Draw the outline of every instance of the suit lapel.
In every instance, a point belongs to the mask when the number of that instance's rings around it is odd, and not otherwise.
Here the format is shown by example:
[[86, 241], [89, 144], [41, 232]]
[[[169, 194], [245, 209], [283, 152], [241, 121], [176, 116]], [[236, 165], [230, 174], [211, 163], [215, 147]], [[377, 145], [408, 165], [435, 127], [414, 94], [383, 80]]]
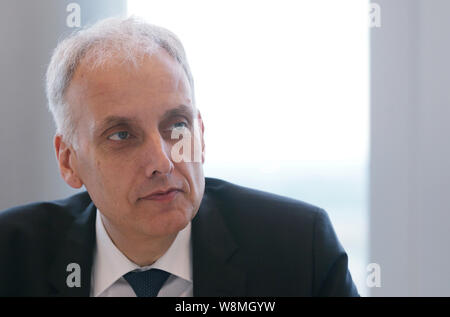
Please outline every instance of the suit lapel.
[[[223, 219], [217, 202], [205, 192], [200, 208], [192, 223], [193, 265], [193, 278], [194, 296], [245, 296], [246, 278], [246, 273], [239, 264], [242, 259], [237, 245]], [[96, 208], [92, 201], [87, 207], [71, 224], [57, 254], [50, 267], [49, 280], [51, 287], [50, 296], [90, 296], [91, 273], [95, 243], [95, 224]], [[79, 264], [81, 271], [81, 287], [68, 287], [66, 278], [74, 271], [67, 271], [67, 266], [72, 263]], [[80, 208], [80, 206], [75, 206], [71, 208]]]
[[[96, 208], [92, 201], [88, 206], [74, 221], [70, 226], [63, 242], [51, 266], [49, 277], [52, 290], [50, 295], [55, 296], [89, 296], [90, 292], [91, 272], [93, 257], [93, 251], [95, 244], [95, 222]], [[74, 268], [68, 271], [68, 265], [72, 263], [78, 264], [80, 269], [80, 287], [74, 286], [70, 288], [67, 284], [67, 279], [70, 274], [74, 272]]]
[[200, 208], [192, 223], [193, 263], [193, 280], [194, 296], [245, 296], [245, 288], [246, 276], [244, 271], [239, 265], [240, 256], [238, 247], [224, 222], [217, 203], [205, 192]]

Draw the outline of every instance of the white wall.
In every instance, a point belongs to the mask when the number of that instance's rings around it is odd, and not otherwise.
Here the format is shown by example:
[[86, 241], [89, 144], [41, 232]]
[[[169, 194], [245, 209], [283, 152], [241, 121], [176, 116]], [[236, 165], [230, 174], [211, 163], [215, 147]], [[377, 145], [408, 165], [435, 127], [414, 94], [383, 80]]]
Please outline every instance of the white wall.
[[372, 288], [372, 296], [450, 296], [450, 254], [448, 246], [450, 239], [450, 144], [449, 140], [450, 128], [448, 122], [450, 118], [450, 18], [450, 0], [377, 0], [381, 7], [381, 28], [373, 28], [371, 36], [371, 117], [370, 246], [370, 261], [381, 264], [381, 288]]
[[21, 0], [2, 0], [0, 6], [0, 178], [0, 210], [16, 205], [34, 201], [61, 198], [74, 192], [60, 179], [52, 144], [54, 128], [51, 116], [46, 110], [45, 85], [45, 71], [52, 52], [60, 38], [74, 30], [66, 26], [66, 8], [69, 3], [76, 2], [81, 6], [81, 26], [109, 16], [126, 14], [126, 0], [80, 0], [76, 1], [60, 0], [41, 0], [37, 1]]

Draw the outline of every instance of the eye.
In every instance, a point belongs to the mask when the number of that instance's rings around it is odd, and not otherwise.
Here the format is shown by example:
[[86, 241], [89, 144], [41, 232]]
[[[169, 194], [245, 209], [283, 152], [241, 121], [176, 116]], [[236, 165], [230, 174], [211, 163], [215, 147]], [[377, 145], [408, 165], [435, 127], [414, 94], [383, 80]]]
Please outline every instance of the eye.
[[178, 121], [180, 122], [175, 122], [177, 123], [173, 124], [173, 128], [178, 129], [183, 129], [188, 127], [188, 124], [187, 123], [183, 121]]
[[129, 139], [130, 135], [128, 131], [119, 131], [121, 132], [117, 132], [109, 136], [108, 139], [115, 141], [122, 141], [128, 139]]

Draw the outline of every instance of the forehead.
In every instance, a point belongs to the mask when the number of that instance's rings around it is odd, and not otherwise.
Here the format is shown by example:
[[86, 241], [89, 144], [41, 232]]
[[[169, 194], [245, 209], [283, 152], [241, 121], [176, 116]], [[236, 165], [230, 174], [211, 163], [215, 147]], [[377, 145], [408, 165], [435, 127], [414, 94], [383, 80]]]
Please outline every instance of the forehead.
[[136, 66], [118, 57], [113, 58], [102, 65], [92, 69], [87, 61], [81, 61], [67, 90], [66, 97], [74, 112], [78, 112], [78, 117], [89, 115], [97, 120], [103, 117], [116, 114], [115, 112], [125, 113], [143, 108], [156, 112], [162, 108], [184, 104], [191, 105], [191, 91], [187, 77], [181, 65], [163, 49], [159, 49], [152, 55], [143, 57]]

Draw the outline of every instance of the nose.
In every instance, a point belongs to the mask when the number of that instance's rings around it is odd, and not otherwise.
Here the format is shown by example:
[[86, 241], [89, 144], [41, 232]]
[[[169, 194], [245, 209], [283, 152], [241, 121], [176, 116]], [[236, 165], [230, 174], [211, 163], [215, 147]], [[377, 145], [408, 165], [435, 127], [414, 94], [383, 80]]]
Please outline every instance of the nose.
[[170, 151], [170, 147], [164, 139], [158, 132], [152, 135], [154, 136], [149, 137], [147, 142], [145, 142], [145, 156], [145, 173], [146, 177], [151, 178], [158, 174], [166, 175], [171, 174], [174, 168], [174, 165], [169, 156]]

